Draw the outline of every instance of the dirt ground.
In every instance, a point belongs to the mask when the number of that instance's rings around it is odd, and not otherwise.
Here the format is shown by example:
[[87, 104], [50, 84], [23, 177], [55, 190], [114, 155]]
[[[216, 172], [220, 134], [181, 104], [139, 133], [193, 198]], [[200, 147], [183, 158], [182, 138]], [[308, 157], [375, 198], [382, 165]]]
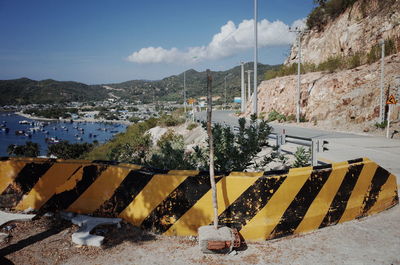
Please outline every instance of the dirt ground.
[[2, 232], [10, 233], [10, 237], [7, 241], [0, 244], [0, 264], [63, 264], [67, 265], [84, 264], [94, 265], [107, 264], [255, 264], [400, 264], [400, 205], [383, 212], [366, 218], [329, 227], [309, 233], [274, 240], [259, 242], [247, 242], [233, 255], [202, 254], [198, 246], [196, 237], [166, 237], [145, 232], [127, 223], [123, 223], [121, 229], [114, 226], [103, 226], [96, 229], [95, 234], [104, 235], [106, 240], [101, 248], [80, 246], [74, 245], [71, 240], [71, 234], [79, 228], [56, 216], [48, 217], [42, 217], [37, 220], [25, 222], [13, 222], [2, 227]]

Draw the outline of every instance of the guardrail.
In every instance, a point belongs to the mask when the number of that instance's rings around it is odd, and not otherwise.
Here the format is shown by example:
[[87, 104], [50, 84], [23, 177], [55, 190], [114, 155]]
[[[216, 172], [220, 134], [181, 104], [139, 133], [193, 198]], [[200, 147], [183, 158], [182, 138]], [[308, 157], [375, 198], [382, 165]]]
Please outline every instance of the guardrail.
[[[317, 139], [298, 136], [292, 135], [287, 135], [284, 129], [282, 133], [274, 132], [268, 135], [268, 138], [276, 140], [276, 145], [278, 149], [278, 152], [282, 152], [282, 146], [288, 143], [309, 147], [311, 152], [311, 162], [310, 160], [312, 166], [318, 166], [317, 153], [322, 152], [329, 150], [327, 146], [330, 143], [325, 139]], [[235, 126], [224, 123], [222, 125], [230, 127], [234, 132], [239, 132], [239, 126]], [[197, 122], [205, 121], [197, 118]], [[218, 122], [212, 121], [212, 124], [216, 124]]]

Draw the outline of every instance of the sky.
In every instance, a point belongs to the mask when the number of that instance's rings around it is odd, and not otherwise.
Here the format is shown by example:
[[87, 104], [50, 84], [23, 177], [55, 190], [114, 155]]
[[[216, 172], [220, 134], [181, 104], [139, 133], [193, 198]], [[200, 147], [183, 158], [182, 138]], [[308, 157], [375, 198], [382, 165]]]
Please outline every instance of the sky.
[[[200, 1], [156, 0], [23, 0], [0, 0], [0, 79], [11, 79], [26, 77], [37, 80], [48, 79], [83, 82], [89, 84], [98, 84], [120, 82], [136, 79], [158, 80], [168, 76], [181, 73], [190, 68], [200, 71], [207, 69], [218, 71], [229, 69], [243, 62], [253, 61], [254, 31], [254, 0], [204, 0]], [[265, 64], [281, 64], [285, 59], [295, 38], [294, 33], [289, 32], [289, 27], [302, 27], [305, 19], [313, 7], [313, 0], [258, 0], [258, 30], [259, 48], [258, 61]]]

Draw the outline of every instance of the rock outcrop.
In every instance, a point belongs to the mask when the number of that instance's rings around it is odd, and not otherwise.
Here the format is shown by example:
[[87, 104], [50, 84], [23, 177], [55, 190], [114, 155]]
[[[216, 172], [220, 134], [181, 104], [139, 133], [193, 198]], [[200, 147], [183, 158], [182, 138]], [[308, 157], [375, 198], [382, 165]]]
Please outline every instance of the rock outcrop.
[[[317, 65], [334, 56], [350, 56], [357, 52], [366, 54], [382, 39], [393, 39], [397, 53], [385, 57], [384, 98], [385, 103], [389, 94], [395, 94], [400, 102], [400, 0], [389, 0], [384, 2], [376, 0], [360, 0], [335, 19], [327, 23], [321, 31], [314, 29], [302, 37], [302, 54], [303, 62], [313, 63]], [[354, 69], [338, 71], [333, 73], [321, 72], [308, 73], [301, 76], [301, 115], [321, 128], [360, 131], [369, 131], [372, 124], [378, 122], [380, 105], [381, 60], [374, 63], [362, 65]], [[268, 113], [275, 110], [286, 115], [296, 114], [297, 75], [292, 75], [264, 81], [258, 86], [258, 113]], [[391, 119], [395, 121], [396, 129], [400, 124], [399, 115], [400, 103], [393, 108]], [[289, 64], [297, 62], [297, 47], [294, 45], [288, 58], [285, 63]], [[250, 102], [247, 109], [247, 116], [251, 111], [252, 103]], [[385, 114], [389, 110], [386, 105]]]
[[[350, 56], [357, 52], [368, 52], [372, 46], [378, 43], [380, 39], [394, 39], [398, 51], [400, 51], [400, 0], [392, 1], [382, 0], [369, 0], [367, 1], [358, 1], [337, 18], [327, 24], [321, 32], [315, 29], [303, 35], [301, 42], [302, 50], [302, 61], [305, 62], [318, 64], [326, 60], [330, 57], [339, 56]], [[289, 64], [297, 62], [298, 47], [295, 44], [292, 48], [290, 56], [286, 60], [285, 64]], [[386, 5], [382, 9], [382, 3], [387, 1]]]
[[[379, 116], [380, 92], [380, 61], [369, 65], [365, 65], [352, 69], [330, 74], [322, 72], [317, 72], [305, 74], [301, 76], [301, 112], [308, 120], [320, 123], [322, 121], [327, 122], [334, 126], [342, 124], [353, 124], [376, 123]], [[286, 115], [295, 114], [296, 110], [295, 103], [297, 76], [293, 75], [291, 76], [281, 77], [262, 82], [258, 88], [258, 113], [268, 113], [275, 110]], [[385, 57], [385, 69], [384, 98], [385, 102], [389, 94], [400, 94], [400, 53]], [[391, 119], [399, 119], [399, 111], [400, 107], [399, 104], [394, 108]], [[250, 113], [252, 104], [249, 102], [246, 114]]]

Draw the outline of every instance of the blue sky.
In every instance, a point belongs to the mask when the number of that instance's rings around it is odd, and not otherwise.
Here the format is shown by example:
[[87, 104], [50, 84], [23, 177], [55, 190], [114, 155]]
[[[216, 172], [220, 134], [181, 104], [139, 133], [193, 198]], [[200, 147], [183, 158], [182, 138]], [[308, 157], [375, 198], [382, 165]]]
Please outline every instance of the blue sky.
[[[171, 0], [167, 1], [153, 0], [142, 1], [128, 0], [0, 0], [0, 79], [10, 79], [22, 77], [41, 79], [72, 80], [92, 84], [118, 82], [136, 79], [160, 79], [173, 74], [178, 74], [187, 69], [192, 68], [202, 71], [208, 68], [215, 70], [225, 70], [239, 64], [240, 61], [253, 61], [252, 36], [253, 0], [183, 1]], [[259, 61], [268, 64], [277, 64], [282, 63], [289, 49], [293, 36], [284, 32], [286, 28], [298, 20], [306, 17], [313, 7], [312, 0], [259, 0], [259, 36], [260, 40]]]

